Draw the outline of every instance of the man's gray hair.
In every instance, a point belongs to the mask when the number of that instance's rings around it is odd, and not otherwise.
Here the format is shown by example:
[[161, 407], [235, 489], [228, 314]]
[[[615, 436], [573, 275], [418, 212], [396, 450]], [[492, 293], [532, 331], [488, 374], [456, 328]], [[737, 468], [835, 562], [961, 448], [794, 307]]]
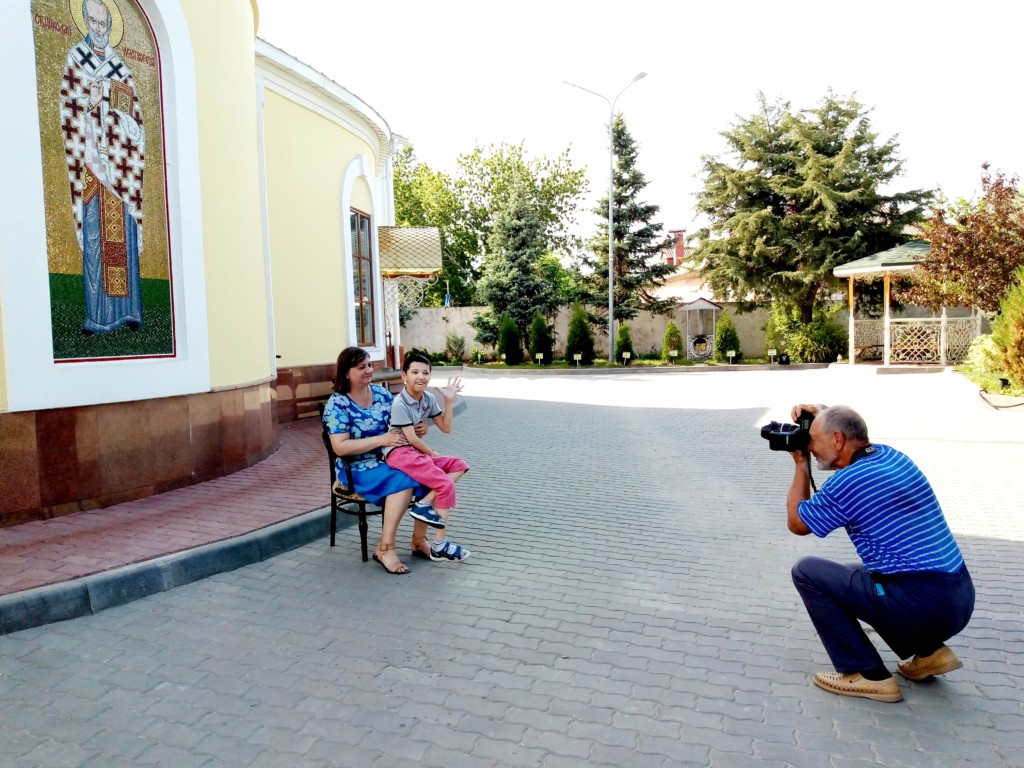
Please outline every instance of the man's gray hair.
[[113, 23], [113, 16], [106, 4], [103, 0], [82, 0], [82, 13], [87, 25], [89, 16], [88, 15], [87, 4], [91, 2], [95, 5], [102, 5], [107, 13], [108, 18], [107, 25], [108, 32], [111, 28]]
[[829, 433], [840, 432], [849, 440], [857, 442], [869, 442], [868, 431], [866, 423], [862, 417], [850, 407], [841, 405], [829, 407], [818, 413], [817, 418], [821, 420], [824, 431]]

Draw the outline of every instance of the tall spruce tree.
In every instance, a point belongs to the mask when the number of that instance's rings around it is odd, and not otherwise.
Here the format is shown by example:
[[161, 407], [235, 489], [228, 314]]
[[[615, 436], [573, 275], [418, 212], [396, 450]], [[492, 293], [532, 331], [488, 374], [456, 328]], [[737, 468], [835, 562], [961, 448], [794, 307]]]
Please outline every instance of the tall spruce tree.
[[522, 339], [529, 338], [529, 328], [534, 315], [538, 313], [545, 317], [552, 316], [559, 304], [557, 287], [544, 278], [539, 266], [548, 249], [544, 223], [526, 190], [520, 189], [514, 192], [506, 205], [496, 216], [488, 240], [488, 251], [483, 260], [482, 276], [478, 285], [478, 293], [490, 307], [494, 317], [509, 316], [515, 324]]
[[[614, 229], [614, 317], [619, 321], [633, 319], [642, 309], [661, 315], [673, 310], [676, 302], [656, 298], [653, 293], [675, 269], [658, 258], [662, 252], [672, 244], [672, 238], [661, 234], [663, 225], [652, 221], [661, 208], [657, 205], [643, 202], [638, 198], [648, 184], [637, 166], [638, 148], [620, 113], [615, 116], [612, 128], [612, 140], [615, 159], [613, 175], [614, 198], [613, 207]], [[595, 307], [607, 307], [608, 289], [608, 197], [604, 196], [592, 211], [602, 219], [597, 232], [587, 245], [592, 255], [583, 258], [585, 265], [593, 270], [587, 281], [587, 303]], [[607, 327], [607, 314], [603, 317], [592, 315], [592, 322]]]
[[697, 233], [699, 244], [688, 257], [717, 295], [735, 300], [747, 309], [780, 301], [798, 307], [803, 322], [810, 322], [815, 305], [837, 284], [831, 272], [835, 267], [908, 241], [907, 226], [921, 222], [932, 193], [920, 190], [884, 195], [879, 189], [899, 176], [903, 168], [895, 138], [881, 143], [870, 125], [869, 110], [852, 98], [839, 98], [829, 92], [814, 109], [794, 112], [787, 101], [770, 104], [759, 93], [759, 110], [722, 133], [728, 147], [727, 155], [703, 157], [704, 188], [698, 195], [697, 210], [712, 222]]

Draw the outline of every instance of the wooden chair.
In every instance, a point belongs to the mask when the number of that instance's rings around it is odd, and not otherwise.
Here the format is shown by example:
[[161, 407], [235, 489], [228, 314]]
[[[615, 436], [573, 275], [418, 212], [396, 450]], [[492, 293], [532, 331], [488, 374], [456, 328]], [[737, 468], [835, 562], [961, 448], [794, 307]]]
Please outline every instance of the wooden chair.
[[[330, 470], [331, 492], [330, 547], [335, 545], [338, 510], [359, 517], [358, 526], [360, 535], [362, 559], [364, 562], [368, 561], [368, 528], [367, 517], [373, 515], [382, 515], [383, 507], [373, 504], [354, 491], [351, 466], [349, 457], [340, 457], [334, 452], [329, 434], [323, 422], [324, 403], [319, 403], [318, 410], [321, 418], [322, 432], [322, 439], [327, 452]], [[336, 458], [342, 458], [345, 474], [343, 479], [337, 476]]]

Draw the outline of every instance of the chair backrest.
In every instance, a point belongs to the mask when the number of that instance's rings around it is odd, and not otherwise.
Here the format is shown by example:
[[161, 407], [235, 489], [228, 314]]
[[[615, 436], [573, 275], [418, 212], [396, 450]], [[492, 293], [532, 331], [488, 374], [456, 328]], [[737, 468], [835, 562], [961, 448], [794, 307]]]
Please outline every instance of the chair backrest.
[[330, 470], [331, 486], [333, 487], [338, 478], [336, 468], [336, 459], [338, 458], [333, 449], [331, 442], [330, 435], [323, 420], [323, 416], [326, 403], [320, 403], [317, 406], [321, 424], [321, 435], [323, 443], [327, 452]]
[[[321, 435], [328, 457], [332, 491], [335, 495], [347, 500], [362, 501], [363, 497], [353, 491], [354, 485], [351, 467], [349, 458], [335, 453], [331, 440], [331, 436], [323, 420], [323, 414], [327, 403], [318, 403], [318, 409], [322, 428]], [[339, 477], [337, 470], [337, 459], [341, 459], [345, 471], [343, 476]]]

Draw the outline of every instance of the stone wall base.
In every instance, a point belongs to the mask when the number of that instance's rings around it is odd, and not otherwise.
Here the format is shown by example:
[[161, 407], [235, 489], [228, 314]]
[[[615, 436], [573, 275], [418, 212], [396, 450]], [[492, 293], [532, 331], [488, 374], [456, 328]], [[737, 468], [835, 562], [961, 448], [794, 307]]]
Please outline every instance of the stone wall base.
[[0, 528], [133, 500], [240, 471], [274, 453], [279, 441], [275, 388], [271, 382], [234, 389], [159, 399], [35, 411], [0, 413]]

